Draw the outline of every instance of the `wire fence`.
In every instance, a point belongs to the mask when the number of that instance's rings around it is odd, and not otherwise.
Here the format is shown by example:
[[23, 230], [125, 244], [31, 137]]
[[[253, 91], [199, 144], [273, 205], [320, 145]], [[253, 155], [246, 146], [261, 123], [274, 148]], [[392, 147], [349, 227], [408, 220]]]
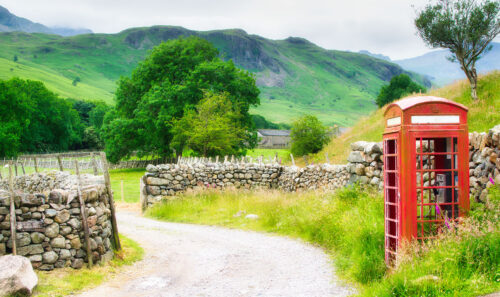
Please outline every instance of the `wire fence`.
[[74, 174], [76, 171], [76, 166], [75, 161], [78, 163], [80, 174], [86, 174], [102, 175], [104, 171], [103, 158], [99, 155], [91, 155], [89, 152], [86, 157], [80, 154], [76, 156], [62, 155], [52, 155], [21, 156], [15, 159], [6, 159], [0, 160], [0, 178], [7, 178], [9, 173], [9, 166], [12, 166], [12, 172], [15, 176], [28, 175], [38, 172], [39, 173], [56, 170], [59, 171], [67, 171]]
[[[32, 174], [36, 172], [45, 172], [54, 170], [63, 171], [68, 171], [75, 174], [75, 159], [78, 163], [80, 173], [87, 174], [101, 175], [104, 171], [103, 164], [102, 152], [77, 152], [73, 153], [47, 154], [26, 155], [22, 155], [14, 159], [0, 159], [0, 179], [8, 177], [9, 172], [8, 165], [12, 165], [13, 174], [16, 176]], [[160, 158], [147, 157], [143, 158], [135, 158], [131, 160], [121, 161], [116, 164], [108, 164], [109, 169], [144, 168], [149, 164], [155, 165], [169, 163], [177, 163], [177, 158]]]

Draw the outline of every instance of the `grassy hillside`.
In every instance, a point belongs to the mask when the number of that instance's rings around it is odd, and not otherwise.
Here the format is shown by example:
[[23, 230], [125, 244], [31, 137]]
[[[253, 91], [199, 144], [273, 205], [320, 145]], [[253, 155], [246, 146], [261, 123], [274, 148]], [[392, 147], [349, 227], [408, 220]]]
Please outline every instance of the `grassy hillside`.
[[[378, 90], [393, 76], [405, 72], [401, 67], [395, 64], [361, 54], [323, 49], [302, 38], [288, 38], [284, 40], [270, 40], [238, 30], [194, 31], [179, 27], [163, 26], [144, 28], [134, 28], [115, 34], [90, 34], [67, 37], [36, 33], [31, 34], [19, 32], [0, 33], [0, 57], [4, 63], [0, 69], [0, 77], [5, 78], [16, 76], [42, 80], [52, 90], [66, 97], [72, 97], [80, 99], [95, 99], [112, 102], [117, 80], [123, 75], [129, 75], [132, 70], [147, 54], [150, 49], [163, 41], [184, 36], [195, 35], [206, 39], [216, 45], [224, 59], [232, 59], [236, 65], [255, 74], [261, 91], [261, 105], [253, 111], [274, 122], [284, 122], [289, 123], [302, 114], [309, 113], [317, 115], [326, 125], [337, 124], [341, 126], [349, 126], [355, 123], [360, 116], [368, 114], [376, 108], [373, 102]], [[427, 83], [423, 77], [413, 73], [409, 73], [417, 81]], [[77, 77], [82, 80], [75, 88], [70, 83]], [[18, 61], [14, 62], [14, 56], [18, 56]]]
[[43, 81], [47, 87], [47, 88], [63, 97], [74, 98], [83, 98], [88, 99], [95, 98], [99, 98], [109, 104], [113, 103], [113, 94], [104, 90], [85, 83], [79, 83], [75, 86], [72, 85], [72, 79], [60, 75], [52, 69], [37, 65], [31, 66], [28, 64], [17, 63], [0, 57], [0, 79], [8, 79], [15, 76], [19, 78]]
[[[470, 86], [466, 80], [460, 81], [442, 88], [428, 91], [428, 94], [435, 96], [443, 97], [457, 102], [463, 104], [469, 108], [468, 119], [469, 127], [469, 131], [487, 132], [490, 127], [500, 124], [500, 71], [495, 71], [480, 77], [478, 87], [478, 95], [480, 99], [477, 103], [470, 98]], [[326, 152], [330, 159], [335, 163], [345, 163], [349, 152], [349, 147], [351, 143], [359, 140], [372, 141], [381, 141], [384, 128], [384, 123], [383, 116], [385, 107], [374, 112], [369, 116], [362, 119], [347, 132], [343, 135], [337, 138], [332, 140], [325, 149], [313, 157], [313, 160], [317, 162], [324, 161]]]

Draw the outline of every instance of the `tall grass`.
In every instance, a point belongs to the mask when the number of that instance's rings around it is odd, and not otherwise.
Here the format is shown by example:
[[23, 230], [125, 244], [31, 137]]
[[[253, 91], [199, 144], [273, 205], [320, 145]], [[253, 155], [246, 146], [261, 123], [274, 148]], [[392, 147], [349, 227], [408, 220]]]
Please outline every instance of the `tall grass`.
[[[277, 191], [226, 191], [222, 192], [214, 190], [187, 193], [175, 200], [155, 206], [147, 211], [147, 216], [162, 220], [215, 225], [251, 230], [270, 232], [300, 238], [308, 242], [319, 245], [332, 255], [339, 275], [359, 288], [360, 294], [364, 296], [475, 296], [499, 290], [500, 233], [498, 223], [500, 200], [500, 189], [492, 188], [488, 204], [473, 204], [470, 218], [462, 222], [456, 229], [441, 235], [441, 239], [424, 244], [414, 244], [405, 248], [398, 267], [387, 271], [384, 260], [384, 220], [382, 195], [369, 189], [361, 190], [357, 187], [348, 187], [333, 193], [317, 192], [295, 193], [285, 193]], [[248, 214], [257, 214], [260, 219], [252, 220], [244, 217]]]
[[443, 234], [436, 240], [430, 241], [423, 245], [415, 244], [407, 246], [399, 260], [401, 264], [380, 282], [373, 285], [370, 289], [364, 292], [363, 296], [475, 296], [500, 291], [500, 225], [498, 220], [500, 212], [500, 187], [494, 187], [490, 189], [489, 200], [486, 204], [477, 203], [473, 204], [473, 209], [469, 217]]

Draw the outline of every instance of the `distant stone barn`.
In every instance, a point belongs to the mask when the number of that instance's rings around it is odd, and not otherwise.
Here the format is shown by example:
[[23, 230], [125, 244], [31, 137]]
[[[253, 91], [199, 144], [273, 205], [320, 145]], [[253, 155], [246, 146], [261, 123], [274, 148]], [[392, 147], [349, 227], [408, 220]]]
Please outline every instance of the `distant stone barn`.
[[259, 129], [258, 131], [259, 143], [258, 148], [289, 148], [291, 143], [290, 130], [263, 129]]

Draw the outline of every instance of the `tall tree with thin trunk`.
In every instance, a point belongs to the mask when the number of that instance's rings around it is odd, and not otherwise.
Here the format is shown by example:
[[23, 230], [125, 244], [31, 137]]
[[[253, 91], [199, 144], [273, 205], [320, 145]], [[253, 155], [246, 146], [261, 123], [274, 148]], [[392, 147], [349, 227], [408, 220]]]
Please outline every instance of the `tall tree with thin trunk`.
[[425, 43], [433, 48], [448, 48], [452, 54], [449, 58], [450, 61], [459, 63], [470, 83], [471, 87], [471, 95], [474, 100], [477, 100], [477, 82], [478, 78], [475, 64], [485, 53], [491, 49], [490, 43], [500, 32], [500, 2], [497, 0], [490, 1], [462, 0], [433, 0], [425, 8], [418, 12], [415, 21], [419, 36], [423, 39]]

